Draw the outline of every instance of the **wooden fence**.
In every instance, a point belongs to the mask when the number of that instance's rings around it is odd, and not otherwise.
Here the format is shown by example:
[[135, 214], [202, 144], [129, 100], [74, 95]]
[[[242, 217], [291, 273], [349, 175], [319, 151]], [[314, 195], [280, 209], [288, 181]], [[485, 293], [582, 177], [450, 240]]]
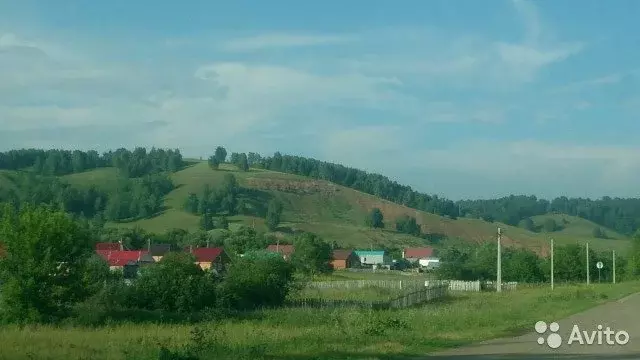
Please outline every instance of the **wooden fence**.
[[449, 288], [445, 285], [440, 285], [438, 286], [425, 287], [421, 289], [416, 290], [392, 300], [388, 304], [388, 308], [399, 309], [406, 308], [421, 304], [446, 296]]
[[290, 307], [313, 308], [354, 308], [378, 310], [383, 309], [401, 309], [421, 304], [446, 296], [449, 287], [445, 285], [441, 285], [426, 287], [423, 284], [422, 288], [415, 289], [407, 293], [388, 301], [368, 301], [327, 299], [309, 298], [297, 299], [288, 301], [286, 306]]

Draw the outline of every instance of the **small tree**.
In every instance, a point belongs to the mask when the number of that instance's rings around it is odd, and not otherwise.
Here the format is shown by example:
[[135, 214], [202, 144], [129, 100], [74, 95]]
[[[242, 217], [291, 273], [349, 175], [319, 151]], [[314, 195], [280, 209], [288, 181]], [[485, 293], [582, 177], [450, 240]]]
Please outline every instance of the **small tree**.
[[216, 155], [213, 155], [209, 157], [208, 162], [209, 166], [214, 170], [219, 168], [220, 162]]
[[227, 152], [225, 148], [220, 146], [218, 146], [215, 151], [215, 157], [218, 161], [220, 163], [224, 163], [226, 160], [227, 156]]
[[227, 218], [228, 217], [223, 216], [219, 219], [217, 228], [228, 230], [229, 228], [229, 222]]
[[278, 200], [273, 199], [269, 202], [266, 217], [266, 222], [267, 226], [271, 231], [275, 231], [280, 223], [283, 209], [282, 210], [282, 205]]
[[233, 262], [228, 269], [226, 275], [219, 288], [220, 306], [241, 310], [252, 309], [262, 306], [278, 306], [283, 304], [287, 296], [294, 286], [294, 267], [277, 254], [264, 251], [248, 253]]
[[414, 217], [410, 217], [405, 214], [396, 220], [396, 230], [402, 233], [418, 236], [421, 234], [421, 229]]
[[606, 234], [602, 228], [600, 227], [595, 227], [592, 232], [593, 237], [598, 238], [605, 239], [607, 238]]
[[522, 220], [521, 220], [519, 224], [519, 227], [523, 228], [532, 232], [536, 230], [535, 224], [531, 218], [526, 218]]
[[550, 218], [549, 218], [544, 221], [544, 225], [543, 226], [546, 232], [553, 232], [558, 230], [558, 226], [555, 220]]
[[134, 284], [135, 296], [134, 300], [136, 307], [152, 310], [159, 310], [186, 313], [200, 310], [214, 305], [216, 301], [215, 292], [216, 283], [212, 277], [202, 271], [199, 266], [195, 264], [193, 256], [188, 253], [170, 253], [163, 257], [160, 262], [151, 267], [145, 268], [141, 275]]
[[69, 314], [72, 305], [86, 298], [89, 294], [84, 276], [88, 259], [92, 251], [92, 243], [89, 237], [72, 218], [62, 212], [40, 207], [25, 207], [17, 213], [8, 205], [0, 210], [0, 234], [6, 253], [0, 260], [0, 275], [1, 293], [0, 314], [8, 321], [29, 322], [55, 321]]
[[379, 208], [375, 208], [371, 210], [366, 219], [366, 225], [373, 228], [384, 228], [384, 218], [383, 214]]
[[249, 169], [249, 165], [248, 161], [247, 156], [245, 153], [241, 153], [239, 156], [238, 162], [237, 165], [240, 170], [244, 171], [248, 171]]
[[331, 271], [330, 263], [332, 250], [330, 245], [314, 234], [309, 233], [305, 233], [294, 238], [294, 251], [291, 257], [291, 261], [298, 270], [305, 274], [310, 275], [321, 273], [327, 273]]
[[184, 207], [186, 211], [193, 214], [197, 214], [199, 210], [199, 200], [196, 194], [194, 193], [190, 193], [186, 199]]
[[205, 231], [208, 231], [214, 229], [214, 226], [213, 219], [209, 211], [205, 211], [201, 216], [200, 224], [200, 228]]

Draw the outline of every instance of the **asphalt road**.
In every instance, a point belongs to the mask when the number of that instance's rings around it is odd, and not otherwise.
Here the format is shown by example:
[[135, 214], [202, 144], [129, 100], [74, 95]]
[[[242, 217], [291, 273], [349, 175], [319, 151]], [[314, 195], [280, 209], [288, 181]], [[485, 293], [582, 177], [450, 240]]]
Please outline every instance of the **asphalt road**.
[[[543, 336], [546, 340], [548, 335], [552, 333], [549, 329], [542, 335], [538, 334], [535, 330], [535, 324], [531, 324], [532, 332], [525, 335], [511, 338], [496, 339], [473, 345], [432, 354], [424, 360], [438, 359], [457, 360], [500, 360], [515, 359], [524, 360], [571, 359], [592, 360], [601, 359], [605, 360], [640, 359], [640, 292], [625, 298], [607, 303], [567, 318], [556, 321], [559, 326], [557, 332], [562, 339], [561, 345], [555, 349], [550, 348], [547, 344], [538, 345], [538, 338]], [[616, 332], [623, 330], [629, 334], [629, 341], [624, 345], [608, 345], [606, 333], [602, 335], [602, 344], [598, 345], [598, 325], [602, 325], [602, 333], [609, 327]], [[575, 324], [578, 326], [584, 342], [582, 346], [577, 340], [568, 345]], [[584, 336], [584, 331], [588, 332], [589, 338], [596, 331], [593, 344], [589, 345]], [[615, 336], [611, 336], [611, 340], [615, 342]]]

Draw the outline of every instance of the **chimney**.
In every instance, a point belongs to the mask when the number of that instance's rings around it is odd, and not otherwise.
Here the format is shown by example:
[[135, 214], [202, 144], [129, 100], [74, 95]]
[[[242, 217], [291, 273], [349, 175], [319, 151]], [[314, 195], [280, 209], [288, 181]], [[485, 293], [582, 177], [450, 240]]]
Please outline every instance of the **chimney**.
[[123, 242], [121, 238], [119, 241], [120, 246], [120, 250], [122, 251], [124, 250], [123, 246]]
[[405, 259], [406, 258], [405, 255], [405, 251], [403, 248], [402, 254], [402, 258]]
[[149, 237], [147, 241], [148, 243], [148, 251], [150, 251], [151, 243], [150, 239]]
[[207, 240], [206, 243], [206, 247], [209, 248], [209, 240]]

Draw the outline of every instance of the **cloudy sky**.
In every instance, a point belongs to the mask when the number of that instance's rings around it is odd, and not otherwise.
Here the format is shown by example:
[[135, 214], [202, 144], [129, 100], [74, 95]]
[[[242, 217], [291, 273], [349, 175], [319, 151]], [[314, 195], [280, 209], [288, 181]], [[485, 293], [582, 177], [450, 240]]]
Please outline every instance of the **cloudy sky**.
[[483, 198], [517, 193], [544, 196], [639, 196], [640, 163], [640, 0], [551, 0], [400, 0], [248, 1], [0, 0], [0, 150], [27, 147], [53, 147], [103, 150], [137, 145], [179, 148], [188, 156], [208, 156], [218, 144], [232, 151], [281, 152], [319, 158], [382, 173], [419, 190], [452, 198]]

